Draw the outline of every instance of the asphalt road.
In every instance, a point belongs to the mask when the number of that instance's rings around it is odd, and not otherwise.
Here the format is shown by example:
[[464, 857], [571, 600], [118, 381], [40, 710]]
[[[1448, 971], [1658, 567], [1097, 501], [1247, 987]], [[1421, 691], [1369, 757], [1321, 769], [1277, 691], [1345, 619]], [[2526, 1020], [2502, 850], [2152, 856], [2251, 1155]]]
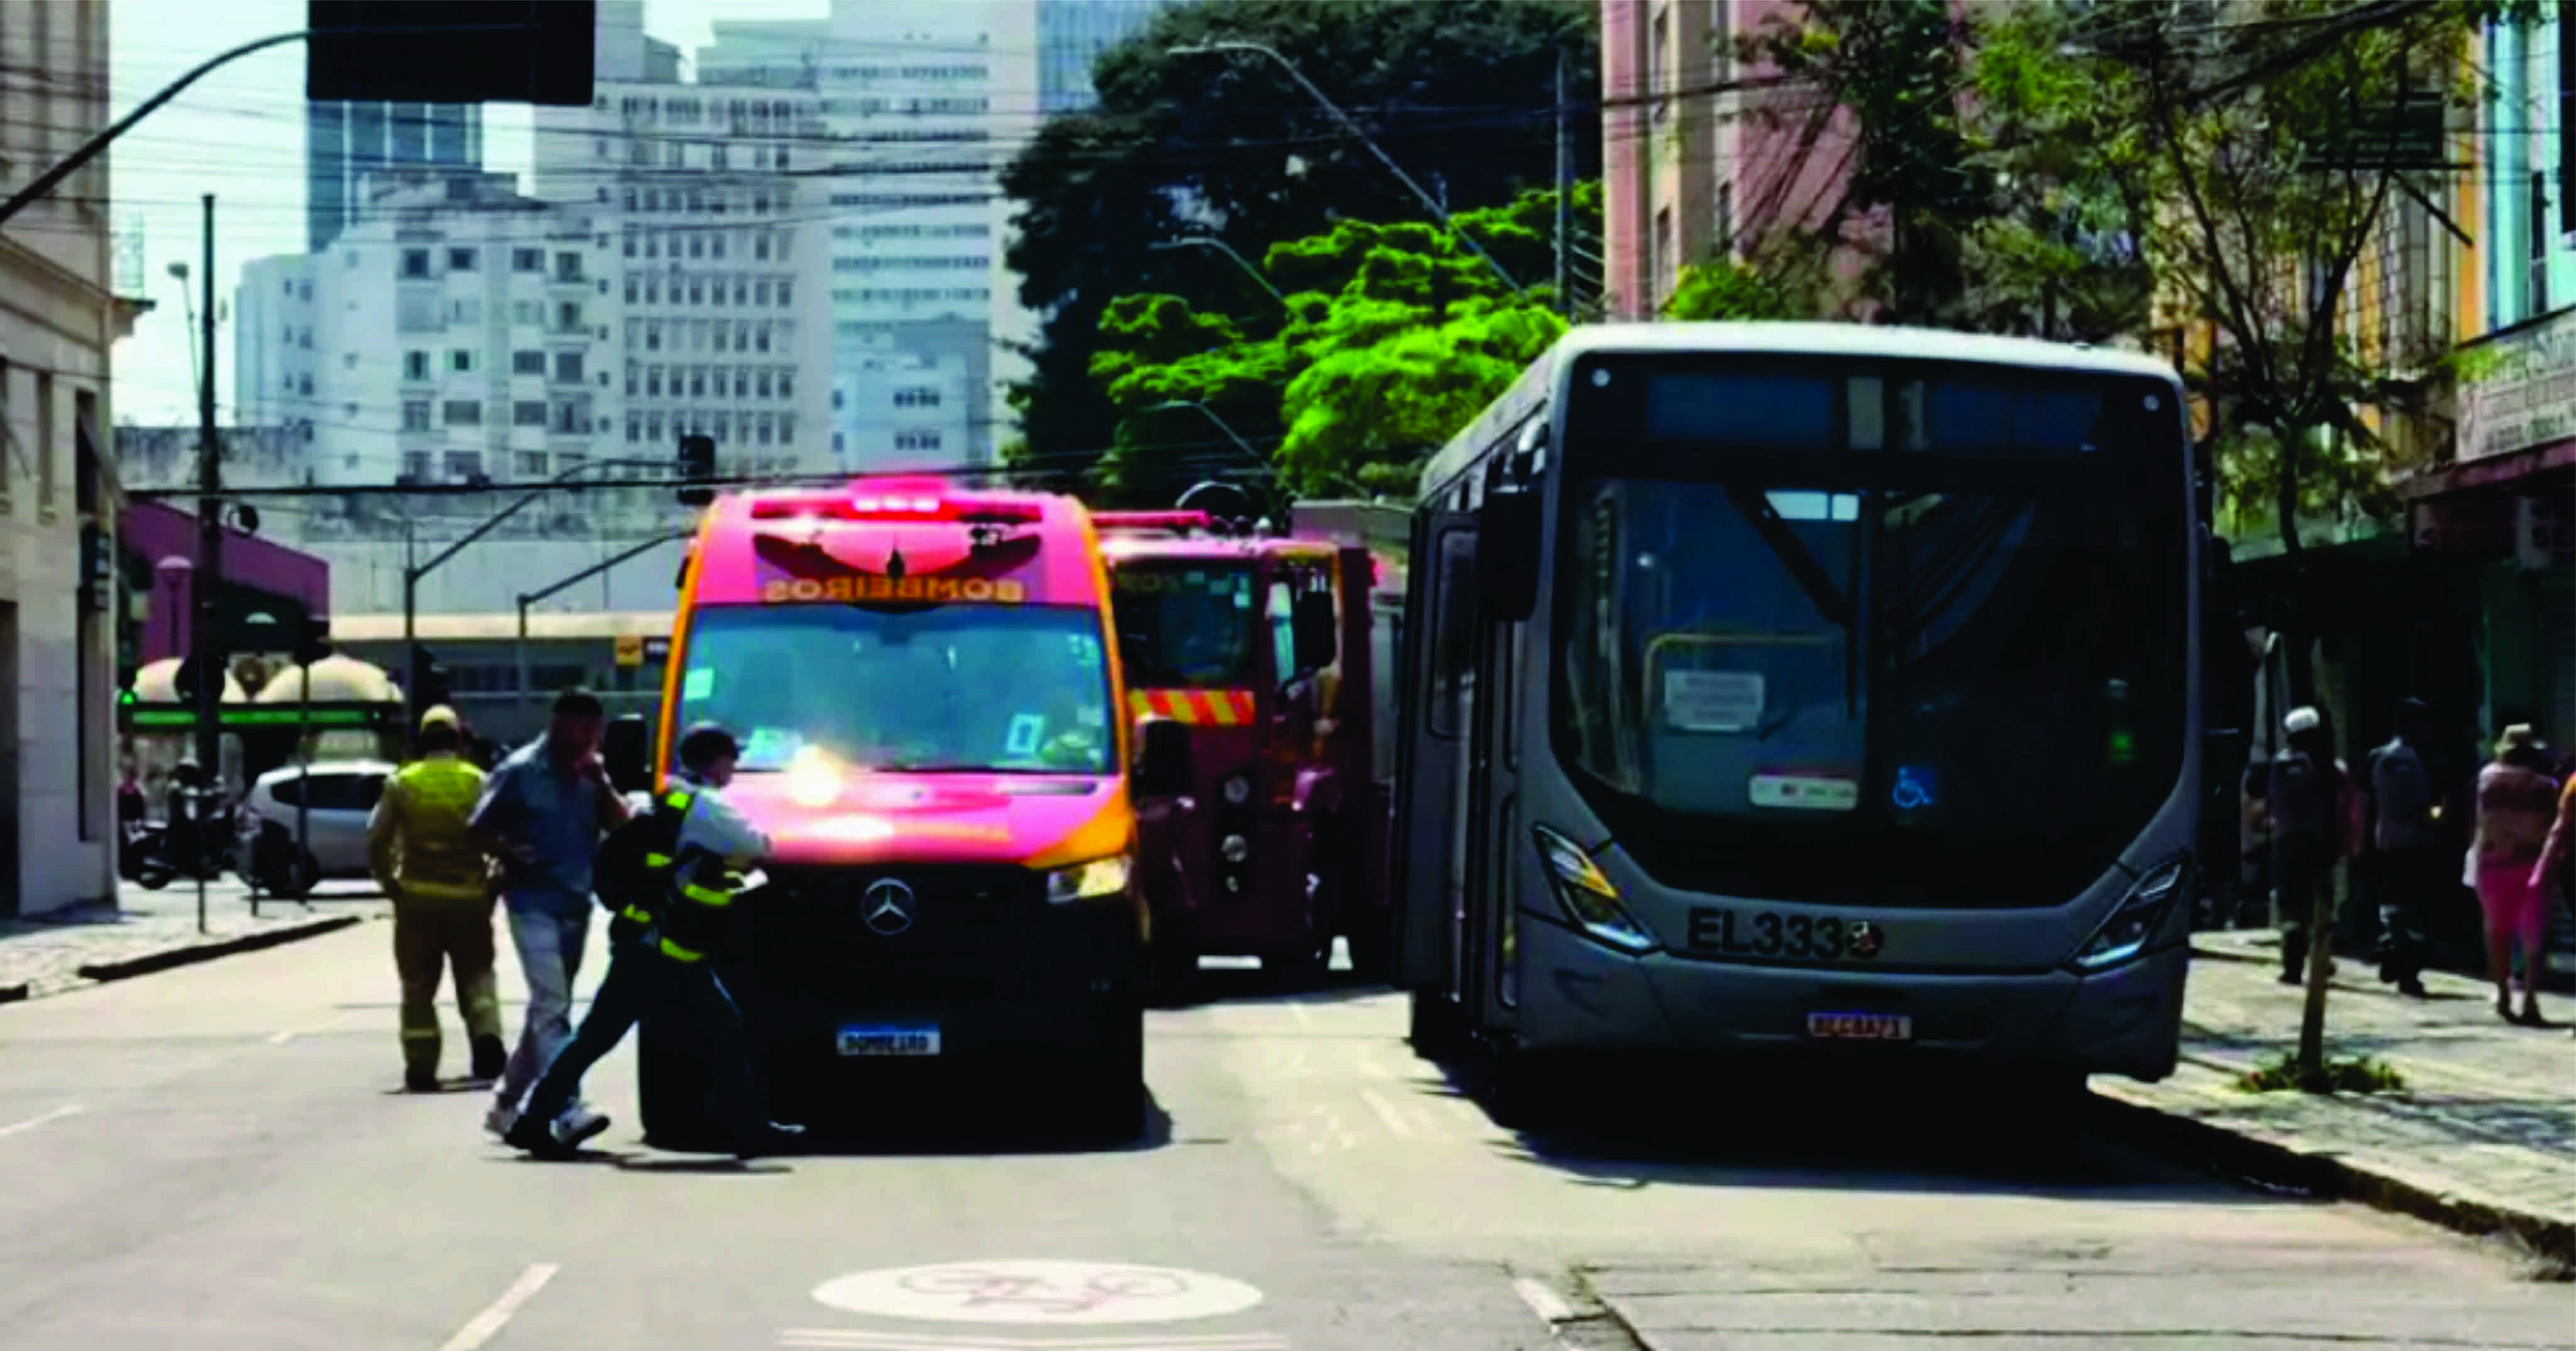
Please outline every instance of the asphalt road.
[[[742, 1166], [651, 1154], [636, 1141], [629, 1053], [596, 1075], [593, 1098], [619, 1118], [592, 1163], [528, 1163], [478, 1136], [483, 1093], [400, 1094], [387, 925], [374, 923], [316, 941], [0, 1010], [0, 1348], [316, 1351], [667, 1351], [783, 1347], [924, 1351], [1616, 1348], [1924, 1348], [1926, 1335], [1975, 1335], [1977, 1346], [2576, 1347], [2576, 1287], [2522, 1283], [2496, 1254], [2398, 1220], [2242, 1191], [2090, 1141], [2036, 1149], [1970, 1103], [1920, 1096], [1830, 1111], [1750, 1083], [1691, 1084], [1657, 1102], [1605, 1104], [1589, 1144], [1537, 1144], [1496, 1128], [1402, 1043], [1402, 1005], [1384, 994], [1265, 998], [1239, 981], [1232, 1000], [1155, 1016], [1148, 1068], [1162, 1116], [1144, 1142], [1090, 1151], [1012, 1125], [949, 1145], [894, 1139], [857, 1152]], [[1645, 1340], [1598, 1315], [1606, 1298]]]

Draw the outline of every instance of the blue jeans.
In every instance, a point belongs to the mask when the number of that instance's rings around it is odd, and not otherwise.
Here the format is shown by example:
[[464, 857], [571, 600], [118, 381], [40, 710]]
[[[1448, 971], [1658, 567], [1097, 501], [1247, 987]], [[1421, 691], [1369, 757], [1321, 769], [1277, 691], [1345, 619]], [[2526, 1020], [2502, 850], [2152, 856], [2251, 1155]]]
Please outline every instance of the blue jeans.
[[590, 912], [586, 903], [576, 907], [559, 904], [561, 897], [513, 896], [507, 899], [510, 931], [529, 989], [526, 1019], [520, 1039], [510, 1055], [496, 1093], [496, 1106], [513, 1111], [572, 1038], [571, 1010], [575, 985], [586, 946]]
[[526, 1099], [524, 1113], [531, 1118], [551, 1120], [578, 1100], [581, 1078], [640, 1021], [652, 1021], [657, 1035], [681, 1038], [706, 1074], [717, 1124], [745, 1143], [755, 1142], [769, 1120], [749, 1062], [741, 1014], [716, 974], [703, 963], [676, 963], [639, 941], [616, 950], [608, 973], [576, 1033]]

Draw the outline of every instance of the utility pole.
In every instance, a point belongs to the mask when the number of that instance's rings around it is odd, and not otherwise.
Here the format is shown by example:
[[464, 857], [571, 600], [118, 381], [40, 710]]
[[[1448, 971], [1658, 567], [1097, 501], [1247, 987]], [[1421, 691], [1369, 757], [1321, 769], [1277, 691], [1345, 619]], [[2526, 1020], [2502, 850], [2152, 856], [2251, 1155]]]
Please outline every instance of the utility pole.
[[1559, 310], [1570, 322], [1575, 312], [1570, 285], [1570, 257], [1572, 226], [1571, 197], [1574, 182], [1573, 125], [1570, 103], [1570, 53], [1562, 45], [1557, 53], [1556, 88], [1556, 186], [1554, 280]]
[[[221, 784], [221, 697], [225, 684], [223, 646], [218, 631], [218, 596], [222, 583], [221, 469], [215, 398], [215, 295], [214, 194], [203, 194], [201, 341], [204, 359], [199, 395], [200, 429], [199, 555], [193, 579], [196, 737], [199, 768], [217, 784]], [[214, 791], [193, 806], [188, 827], [197, 833], [185, 856], [199, 859], [198, 880], [200, 929], [205, 928], [205, 850], [213, 832], [203, 827], [202, 814], [222, 797]]]

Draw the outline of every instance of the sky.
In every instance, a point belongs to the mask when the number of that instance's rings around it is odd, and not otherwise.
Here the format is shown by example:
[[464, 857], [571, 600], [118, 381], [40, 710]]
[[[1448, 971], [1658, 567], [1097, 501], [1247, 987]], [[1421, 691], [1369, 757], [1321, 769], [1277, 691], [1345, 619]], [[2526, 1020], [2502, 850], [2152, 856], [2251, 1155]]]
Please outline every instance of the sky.
[[[196, 421], [193, 307], [198, 304], [203, 193], [215, 193], [216, 295], [226, 317], [241, 266], [253, 258], [305, 251], [303, 46], [288, 44], [235, 61], [207, 76], [127, 133], [109, 152], [114, 229], [142, 235], [141, 293], [159, 304], [115, 350], [112, 406], [117, 420], [149, 425]], [[122, 0], [111, 7], [112, 115], [122, 116], [193, 66], [231, 47], [304, 26], [305, 0]], [[685, 61], [712, 38], [713, 19], [814, 18], [827, 12], [827, 0], [646, 0], [647, 33], [680, 46]], [[504, 105], [485, 108], [486, 168], [525, 173], [529, 166], [531, 110]], [[229, 322], [220, 322], [216, 338], [218, 419], [230, 423], [234, 372]], [[192, 271], [185, 285], [167, 271], [179, 261]], [[119, 291], [134, 295], [137, 283], [124, 281]]]

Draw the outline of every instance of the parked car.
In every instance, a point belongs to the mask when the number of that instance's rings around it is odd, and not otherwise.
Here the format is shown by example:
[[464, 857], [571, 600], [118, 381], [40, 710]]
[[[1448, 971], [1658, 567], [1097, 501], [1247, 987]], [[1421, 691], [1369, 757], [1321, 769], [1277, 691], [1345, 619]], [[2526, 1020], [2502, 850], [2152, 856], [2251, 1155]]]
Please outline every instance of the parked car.
[[[340, 761], [311, 764], [309, 770], [289, 765], [260, 776], [249, 793], [243, 807], [253, 878], [261, 889], [289, 899], [307, 894], [318, 880], [368, 877], [367, 826], [371, 813], [397, 766], [382, 761]], [[306, 809], [306, 849], [296, 850], [299, 803]]]

